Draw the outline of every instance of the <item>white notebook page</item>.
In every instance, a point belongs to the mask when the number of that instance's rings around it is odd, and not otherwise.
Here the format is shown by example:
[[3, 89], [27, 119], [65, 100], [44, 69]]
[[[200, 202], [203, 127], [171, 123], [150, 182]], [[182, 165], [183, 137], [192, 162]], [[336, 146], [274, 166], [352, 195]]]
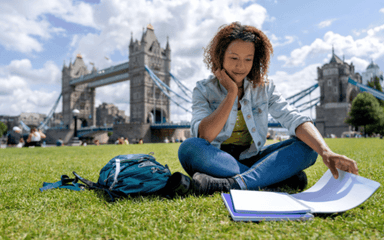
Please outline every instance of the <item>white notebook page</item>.
[[264, 213], [272, 213], [276, 212], [283, 213], [304, 213], [312, 211], [308, 207], [302, 204], [285, 193], [266, 192], [260, 191], [236, 190], [230, 190], [230, 192], [232, 199], [234, 210], [237, 212]]
[[339, 179], [334, 179], [334, 178], [329, 169], [319, 180], [314, 186], [304, 192], [290, 195], [302, 203], [310, 207], [313, 213], [330, 213], [343, 212], [356, 207], [368, 199], [377, 189], [380, 185], [379, 183], [369, 179], [343, 171], [338, 169], [339, 175]]

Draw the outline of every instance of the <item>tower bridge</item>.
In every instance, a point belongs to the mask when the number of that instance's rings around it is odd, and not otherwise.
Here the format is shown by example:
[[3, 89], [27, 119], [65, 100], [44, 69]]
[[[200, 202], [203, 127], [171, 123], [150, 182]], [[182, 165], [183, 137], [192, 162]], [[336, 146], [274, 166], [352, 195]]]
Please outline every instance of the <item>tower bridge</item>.
[[[125, 81], [130, 81], [130, 123], [126, 124], [115, 124], [113, 132], [118, 137], [127, 137], [130, 139], [138, 139], [142, 138], [147, 142], [151, 142], [159, 140], [168, 136], [152, 136], [150, 125], [157, 123], [170, 123], [170, 99], [165, 95], [168, 93], [156, 86], [157, 83], [151, 78], [150, 73], [146, 71], [146, 65], [154, 72], [159, 81], [168, 86], [170, 85], [170, 73], [171, 51], [168, 38], [167, 39], [166, 47], [162, 48], [154, 33], [154, 29], [150, 23], [143, 33], [140, 41], [131, 37], [129, 47], [129, 61], [121, 64], [104, 69], [98, 71], [95, 67], [89, 72], [80, 54], [78, 54], [74, 62], [71, 61], [67, 67], [64, 63], [62, 74], [62, 92], [63, 114], [63, 123], [66, 128], [70, 129], [74, 128], [73, 114], [72, 111], [77, 108], [80, 111], [77, 124], [88, 129], [96, 125], [95, 96], [95, 89], [101, 87]], [[174, 126], [173, 128], [183, 128], [186, 130], [185, 126]]]
[[[68, 66], [64, 63], [62, 71], [62, 88], [63, 122], [64, 128], [59, 131], [51, 129], [55, 141], [60, 136], [66, 143], [72, 136], [74, 127], [73, 110], [77, 108], [80, 112], [77, 117], [77, 125], [80, 135], [93, 134], [112, 130], [114, 134], [111, 138], [127, 137], [131, 142], [141, 138], [146, 142], [162, 142], [166, 138], [184, 139], [189, 137], [190, 124], [182, 124], [178, 125], [170, 123], [170, 101], [183, 108], [178, 100], [171, 97], [170, 80], [173, 79], [184, 93], [188, 95], [185, 90], [190, 91], [170, 73], [171, 51], [168, 38], [165, 49], [161, 47], [155, 35], [153, 27], [149, 24], [143, 33], [140, 41], [136, 40], [131, 36], [129, 47], [129, 61], [100, 70], [93, 67], [91, 71], [88, 70], [81, 55], [77, 55], [74, 62], [70, 62]], [[333, 128], [339, 127], [342, 131], [348, 128], [342, 121], [348, 111], [348, 107], [352, 100], [358, 93], [358, 88], [347, 84], [350, 77], [361, 84], [361, 78], [359, 74], [354, 72], [354, 66], [343, 62], [333, 53], [330, 63], [318, 69], [318, 83], [287, 98], [291, 104], [295, 104], [302, 111], [318, 106], [316, 111], [318, 120], [317, 125], [324, 137]], [[124, 81], [130, 81], [130, 123], [116, 124], [112, 127], [106, 128], [96, 127], [95, 92], [96, 88]], [[304, 103], [298, 102], [309, 95], [320, 86], [321, 96]], [[269, 119], [269, 127], [282, 127], [276, 120]], [[173, 93], [185, 102], [191, 101], [175, 93]], [[56, 108], [59, 98], [54, 107]]]
[[[170, 101], [183, 108], [180, 103], [170, 96], [170, 81], [172, 77], [187, 97], [185, 86], [170, 73], [171, 51], [168, 37], [165, 48], [161, 47], [155, 35], [153, 27], [149, 24], [143, 33], [140, 41], [131, 37], [129, 47], [129, 61], [124, 63], [100, 70], [93, 67], [91, 71], [88, 70], [81, 55], [77, 55], [74, 62], [70, 61], [68, 66], [64, 63], [62, 71], [62, 88], [63, 122], [64, 128], [59, 135], [66, 141], [70, 139], [74, 127], [73, 110], [78, 108], [77, 125], [80, 135], [93, 134], [100, 129], [96, 125], [96, 119], [95, 100], [96, 88], [125, 81], [130, 81], [130, 123], [124, 124], [115, 124], [113, 128], [114, 138], [121, 137], [127, 137], [130, 141], [143, 138], [145, 142], [158, 142], [171, 137], [182, 139], [189, 137], [189, 124], [180, 125], [170, 124]], [[280, 127], [279, 123], [271, 119], [270, 127]], [[299, 94], [300, 99], [311, 92], [306, 91]], [[190, 101], [176, 93], [183, 101]]]

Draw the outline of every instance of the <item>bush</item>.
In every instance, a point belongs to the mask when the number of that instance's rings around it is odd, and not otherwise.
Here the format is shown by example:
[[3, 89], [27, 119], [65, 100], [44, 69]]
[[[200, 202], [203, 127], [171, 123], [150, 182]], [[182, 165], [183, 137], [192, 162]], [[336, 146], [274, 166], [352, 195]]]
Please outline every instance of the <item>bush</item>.
[[384, 115], [383, 111], [379, 104], [379, 102], [371, 93], [364, 92], [357, 95], [357, 97], [353, 100], [351, 110], [348, 114], [348, 116], [345, 122], [355, 127], [364, 126], [364, 132], [367, 133], [369, 128], [366, 127], [369, 125], [380, 125], [383, 123]]
[[6, 125], [2, 122], [0, 122], [0, 137], [4, 135], [7, 131], [8, 129]]

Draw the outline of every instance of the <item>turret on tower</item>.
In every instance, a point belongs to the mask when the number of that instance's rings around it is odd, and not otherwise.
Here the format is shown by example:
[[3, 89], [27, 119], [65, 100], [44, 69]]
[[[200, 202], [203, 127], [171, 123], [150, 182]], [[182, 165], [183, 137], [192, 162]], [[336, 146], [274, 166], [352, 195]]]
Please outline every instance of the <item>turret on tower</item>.
[[[63, 120], [64, 126], [67, 126], [69, 128], [74, 128], [72, 116], [72, 110], [77, 108], [80, 112], [78, 119], [78, 127], [83, 126], [93, 126], [96, 124], [95, 107], [94, 109], [95, 97], [95, 90], [92, 88], [89, 89], [87, 83], [75, 86], [75, 87], [70, 85], [70, 81], [74, 78], [86, 75], [90, 73], [87, 68], [84, 62], [81, 54], [79, 53], [76, 58], [73, 64], [71, 60], [68, 68], [63, 68], [62, 81], [62, 90], [63, 112]], [[92, 72], [96, 71], [93, 68]]]

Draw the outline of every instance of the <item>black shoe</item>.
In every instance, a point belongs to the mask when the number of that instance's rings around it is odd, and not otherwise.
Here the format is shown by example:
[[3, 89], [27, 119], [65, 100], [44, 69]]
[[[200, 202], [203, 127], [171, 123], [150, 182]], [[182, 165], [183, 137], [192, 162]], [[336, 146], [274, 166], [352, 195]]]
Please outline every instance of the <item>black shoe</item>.
[[208, 195], [212, 194], [217, 191], [224, 192], [229, 192], [230, 189], [239, 188], [236, 182], [233, 178], [217, 178], [207, 175], [203, 173], [196, 172], [193, 176], [193, 186], [196, 194], [199, 195]]
[[191, 184], [192, 186], [192, 182], [191, 179], [187, 176], [179, 172], [174, 172], [168, 180], [166, 185], [163, 190], [164, 194], [167, 198], [172, 198], [176, 196], [177, 195], [182, 196], [186, 195], [193, 190]]
[[303, 171], [299, 171], [298, 173], [291, 177], [278, 183], [271, 185], [266, 188], [271, 189], [279, 189], [284, 187], [288, 187], [292, 189], [305, 190], [303, 189], [307, 186], [308, 182], [306, 173]]

